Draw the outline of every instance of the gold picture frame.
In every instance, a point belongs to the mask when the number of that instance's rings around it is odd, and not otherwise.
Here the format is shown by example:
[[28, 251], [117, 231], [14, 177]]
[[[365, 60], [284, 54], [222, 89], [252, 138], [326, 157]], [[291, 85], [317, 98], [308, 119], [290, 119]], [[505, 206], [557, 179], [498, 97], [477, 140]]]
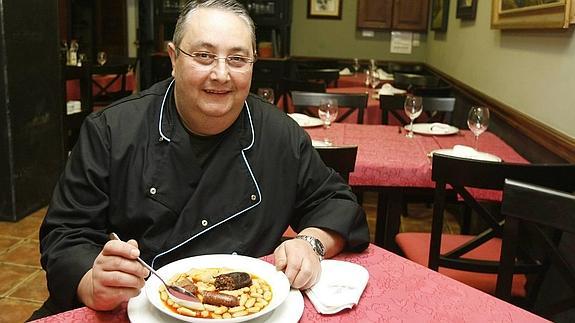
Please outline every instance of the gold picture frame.
[[342, 11], [342, 6], [343, 0], [308, 0], [308, 7], [307, 18], [332, 19], [341, 19]]
[[492, 16], [491, 27], [494, 29], [530, 29], [553, 28], [568, 28], [571, 23], [575, 23], [575, 10], [573, 7], [574, 0], [534, 0], [528, 1], [506, 0], [492, 0]]

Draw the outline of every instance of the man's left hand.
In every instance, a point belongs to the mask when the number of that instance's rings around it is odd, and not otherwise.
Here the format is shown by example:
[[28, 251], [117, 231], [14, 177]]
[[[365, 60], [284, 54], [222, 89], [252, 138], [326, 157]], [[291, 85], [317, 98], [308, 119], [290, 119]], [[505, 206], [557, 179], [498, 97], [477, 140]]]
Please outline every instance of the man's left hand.
[[321, 273], [320, 259], [308, 242], [300, 239], [291, 239], [284, 242], [274, 250], [276, 269], [284, 271], [292, 287], [303, 290], [310, 288], [318, 281]]

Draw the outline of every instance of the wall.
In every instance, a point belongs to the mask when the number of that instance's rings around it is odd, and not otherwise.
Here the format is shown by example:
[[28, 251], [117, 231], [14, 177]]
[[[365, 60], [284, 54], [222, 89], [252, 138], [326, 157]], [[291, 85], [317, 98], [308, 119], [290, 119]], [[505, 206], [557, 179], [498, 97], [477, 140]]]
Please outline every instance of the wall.
[[308, 0], [293, 0], [293, 8], [291, 38], [291, 56], [350, 58], [388, 60], [425, 62], [425, 51], [426, 35], [421, 33], [421, 46], [413, 48], [412, 54], [389, 54], [390, 42], [390, 31], [377, 31], [374, 38], [362, 37], [360, 31], [356, 30], [357, 0], [342, 0], [342, 20], [320, 19], [307, 19], [307, 6]]
[[502, 31], [490, 29], [491, 9], [491, 1], [478, 1], [476, 21], [468, 22], [455, 18], [456, 0], [451, 0], [448, 27], [448, 31], [444, 33], [429, 32], [427, 39], [426, 62], [453, 77], [489, 96], [575, 139], [575, 45], [574, 26], [566, 31]]

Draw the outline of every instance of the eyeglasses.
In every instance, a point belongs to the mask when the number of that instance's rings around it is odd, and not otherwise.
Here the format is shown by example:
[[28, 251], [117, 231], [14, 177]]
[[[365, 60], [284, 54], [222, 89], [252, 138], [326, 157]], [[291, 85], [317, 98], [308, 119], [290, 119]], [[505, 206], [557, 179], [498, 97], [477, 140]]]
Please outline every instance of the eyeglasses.
[[232, 55], [225, 57], [219, 57], [215, 54], [210, 52], [196, 51], [197, 52], [188, 53], [180, 48], [176, 47], [178, 50], [187, 56], [191, 57], [196, 66], [201, 69], [206, 70], [212, 69], [215, 65], [216, 60], [224, 59], [229, 69], [234, 71], [243, 72], [247, 71], [251, 65], [257, 60], [246, 56], [236, 55]]

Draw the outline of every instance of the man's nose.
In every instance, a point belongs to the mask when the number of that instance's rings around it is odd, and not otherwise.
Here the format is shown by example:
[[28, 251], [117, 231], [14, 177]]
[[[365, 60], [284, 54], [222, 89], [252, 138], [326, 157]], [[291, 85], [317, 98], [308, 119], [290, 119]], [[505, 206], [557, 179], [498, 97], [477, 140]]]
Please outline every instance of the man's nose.
[[229, 72], [226, 59], [224, 58], [217, 58], [215, 62], [215, 65], [212, 70], [212, 74], [214, 78], [220, 81], [224, 81], [228, 80], [229, 76]]

